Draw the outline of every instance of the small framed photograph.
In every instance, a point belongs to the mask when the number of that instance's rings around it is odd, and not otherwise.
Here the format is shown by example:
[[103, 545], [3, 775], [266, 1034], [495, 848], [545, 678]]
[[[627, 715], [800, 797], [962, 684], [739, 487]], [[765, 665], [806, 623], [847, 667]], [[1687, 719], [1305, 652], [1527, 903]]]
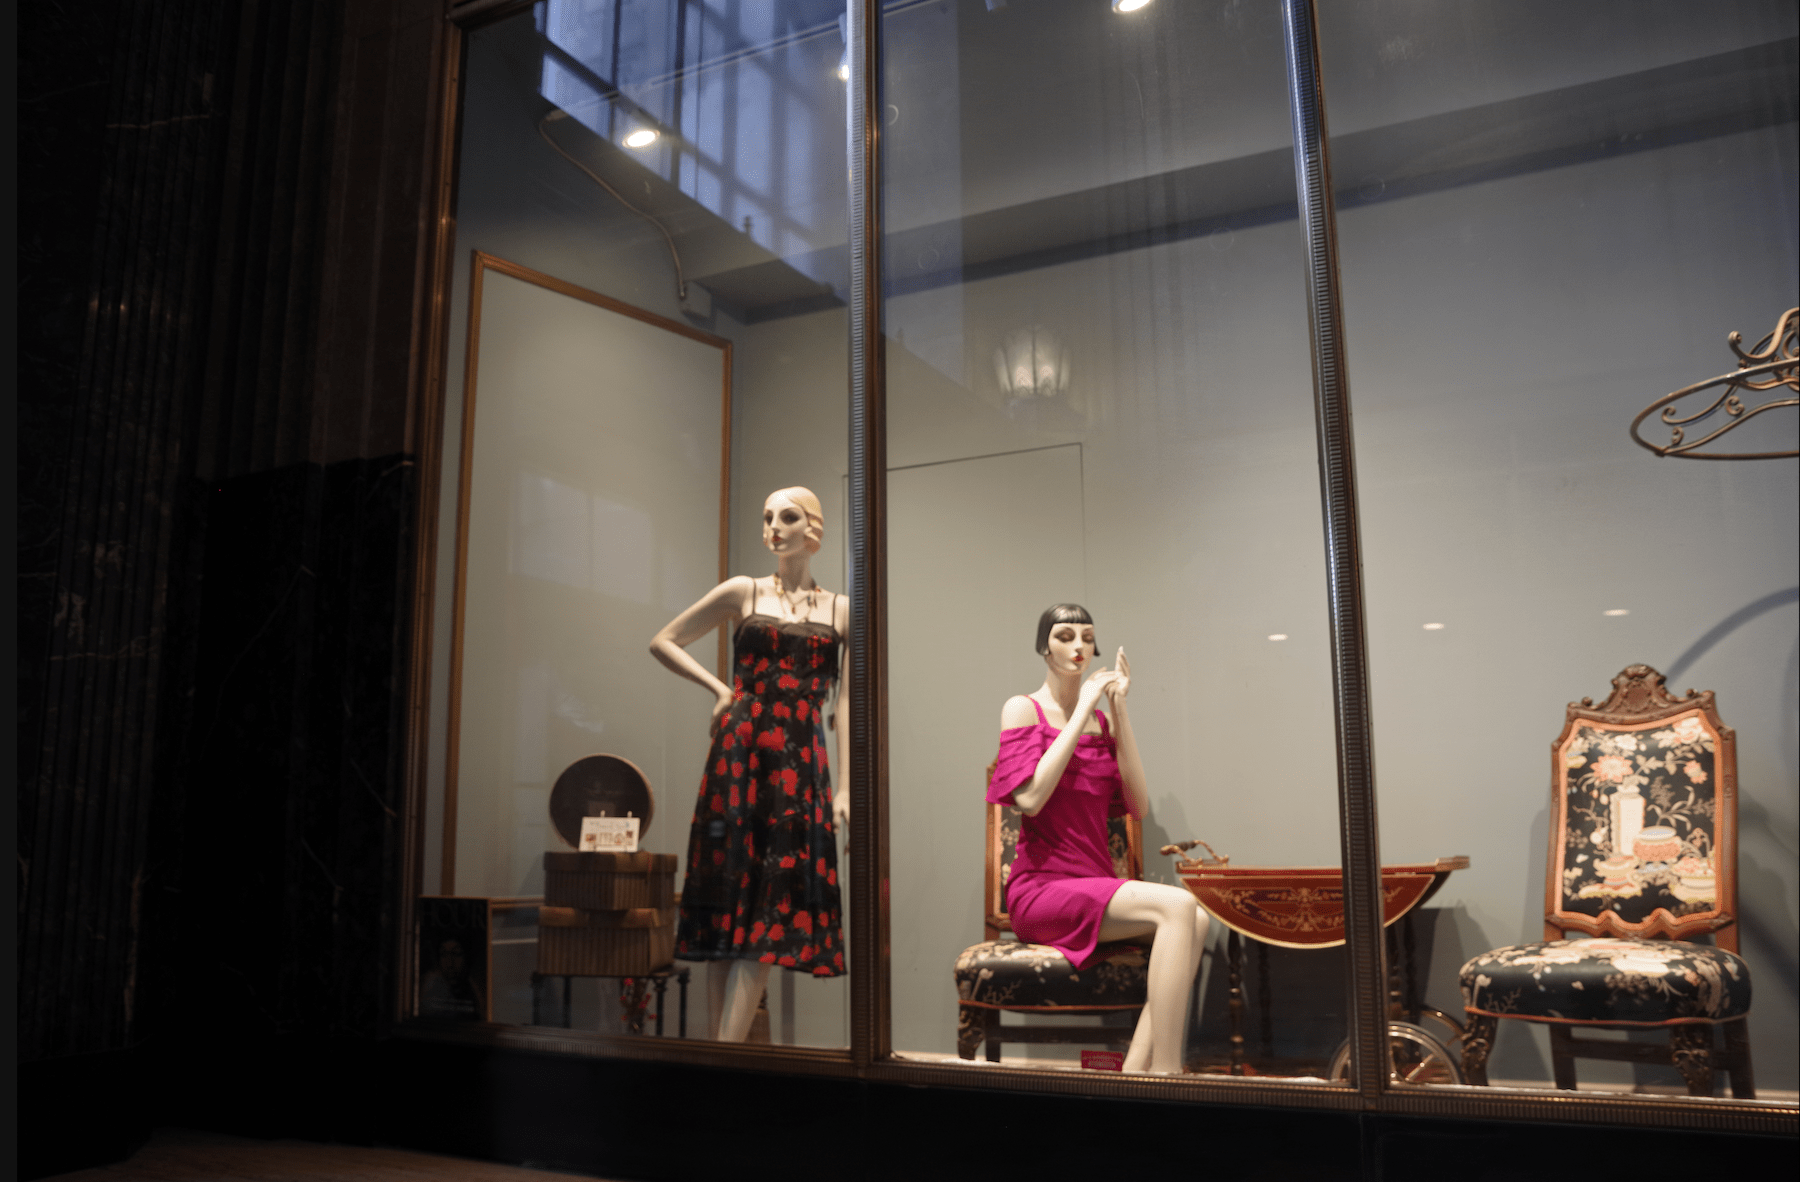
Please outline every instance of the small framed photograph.
[[418, 911], [419, 955], [418, 1012], [420, 1016], [475, 1021], [490, 1021], [491, 975], [489, 959], [490, 937], [490, 900], [483, 897], [428, 896], [420, 898]]

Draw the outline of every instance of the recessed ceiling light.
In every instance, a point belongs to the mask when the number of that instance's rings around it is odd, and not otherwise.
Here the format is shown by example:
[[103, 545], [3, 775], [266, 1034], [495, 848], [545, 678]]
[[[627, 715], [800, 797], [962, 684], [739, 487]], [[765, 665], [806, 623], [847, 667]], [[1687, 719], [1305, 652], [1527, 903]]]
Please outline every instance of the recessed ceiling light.
[[1630, 614], [1630, 609], [1618, 608], [1606, 609], [1602, 614], [1606, 616], [1613, 617], [1624, 616]]
[[1112, 10], [1116, 13], [1130, 13], [1146, 7], [1151, 0], [1112, 0]]
[[1288, 639], [1288, 634], [1278, 633], [1268, 635], [1268, 640], [1273, 641], [1284, 641]]
[[1423, 630], [1433, 631], [1442, 630], [1446, 627], [1443, 623], [1434, 622], [1423, 624]]
[[625, 145], [631, 148], [644, 148], [657, 140], [659, 134], [654, 130], [647, 128], [641, 128], [630, 133], [624, 140]]

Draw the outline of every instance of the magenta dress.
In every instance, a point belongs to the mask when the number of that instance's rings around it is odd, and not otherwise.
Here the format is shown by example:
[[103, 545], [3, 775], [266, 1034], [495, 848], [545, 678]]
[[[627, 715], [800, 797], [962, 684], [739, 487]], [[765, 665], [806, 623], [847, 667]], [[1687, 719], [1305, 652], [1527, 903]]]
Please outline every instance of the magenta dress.
[[[1017, 851], [1004, 892], [1015, 934], [1026, 942], [1056, 947], [1080, 970], [1093, 961], [1105, 910], [1116, 891], [1128, 881], [1115, 875], [1108, 839], [1108, 818], [1127, 813], [1113, 737], [1105, 713], [1096, 709], [1102, 727], [1100, 735], [1082, 735], [1054, 792], [1036, 816], [1023, 816]], [[1039, 761], [1061, 732], [1046, 721], [1040, 705], [1033, 699], [1039, 723], [1001, 731], [998, 761], [985, 798], [991, 803], [1013, 805], [1015, 790], [1031, 782]]]

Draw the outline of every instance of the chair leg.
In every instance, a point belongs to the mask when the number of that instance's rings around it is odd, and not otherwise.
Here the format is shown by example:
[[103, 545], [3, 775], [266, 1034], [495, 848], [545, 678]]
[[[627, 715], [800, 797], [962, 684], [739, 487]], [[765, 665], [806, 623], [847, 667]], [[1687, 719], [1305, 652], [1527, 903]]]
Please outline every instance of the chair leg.
[[1000, 1036], [1001, 1010], [985, 1010], [986, 1061], [996, 1063], [1001, 1061], [1001, 1040]]
[[1574, 1035], [1570, 1027], [1552, 1024], [1549, 1028], [1554, 1086], [1559, 1090], [1577, 1091], [1575, 1063], [1576, 1048]]
[[1721, 1060], [1728, 1073], [1732, 1098], [1751, 1100], [1756, 1099], [1747, 1029], [1747, 1019], [1740, 1019], [1723, 1024], [1725, 1050]]
[[1488, 1083], [1486, 1067], [1496, 1034], [1498, 1020], [1494, 1016], [1469, 1013], [1466, 1032], [1462, 1041], [1461, 1068], [1465, 1078], [1470, 1084], [1484, 1086]]
[[957, 1048], [959, 1057], [966, 1060], [973, 1060], [978, 1049], [986, 1034], [985, 1008], [973, 1006], [966, 1004], [959, 1004], [957, 1038]]
[[1714, 1073], [1712, 1059], [1713, 1037], [1711, 1026], [1699, 1024], [1675, 1025], [1671, 1030], [1671, 1051], [1673, 1062], [1684, 1078], [1691, 1096], [1709, 1096], [1713, 1093]]

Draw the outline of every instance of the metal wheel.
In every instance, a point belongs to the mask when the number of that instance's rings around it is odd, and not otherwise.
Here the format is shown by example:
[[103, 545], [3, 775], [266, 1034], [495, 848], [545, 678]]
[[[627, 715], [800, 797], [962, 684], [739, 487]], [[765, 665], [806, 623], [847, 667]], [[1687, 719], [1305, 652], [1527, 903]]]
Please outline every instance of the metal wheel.
[[[1456, 1057], [1442, 1042], [1419, 1026], [1399, 1021], [1389, 1021], [1388, 1029], [1392, 1067], [1390, 1078], [1402, 1082], [1418, 1084], [1460, 1084], [1464, 1082]], [[1351, 1046], [1347, 1039], [1334, 1054], [1326, 1077], [1332, 1080], [1348, 1080], [1350, 1072]]]

